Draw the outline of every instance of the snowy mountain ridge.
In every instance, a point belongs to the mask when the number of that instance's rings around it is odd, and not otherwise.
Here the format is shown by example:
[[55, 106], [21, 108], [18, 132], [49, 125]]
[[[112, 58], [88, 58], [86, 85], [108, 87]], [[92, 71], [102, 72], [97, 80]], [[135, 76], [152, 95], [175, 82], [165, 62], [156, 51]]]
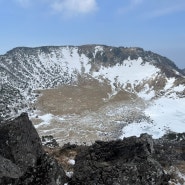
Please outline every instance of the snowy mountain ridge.
[[[38, 89], [43, 89], [55, 87], [62, 84], [70, 84], [76, 82], [79, 75], [89, 75], [97, 79], [108, 80], [112, 87], [113, 93], [119, 89], [122, 88], [142, 94], [146, 94], [155, 93], [150, 89], [154, 90], [159, 87], [158, 94], [164, 85], [167, 93], [173, 85], [172, 81], [178, 81], [174, 78], [183, 78], [183, 77], [178, 68], [169, 60], [151, 52], [146, 52], [140, 48], [126, 48], [120, 47], [120, 48], [104, 46], [87, 45], [78, 47], [74, 46], [50, 47], [26, 48], [16, 48], [8, 52], [4, 55], [0, 56], [1, 88], [3, 89], [7, 87], [14, 88], [20, 91], [17, 96], [24, 97], [33, 90]], [[149, 88], [148, 81], [155, 84]], [[163, 78], [164, 83], [159, 86]]]
[[[109, 99], [113, 98], [120, 92], [124, 91], [131, 93], [145, 101], [150, 101], [165, 98], [175, 100], [181, 98], [180, 102], [184, 102], [185, 92], [185, 78], [181, 70], [177, 68], [173, 62], [166, 58], [149, 51], [145, 51], [140, 48], [131, 48], [90, 45], [86, 45], [82, 46], [50, 46], [34, 48], [28, 48], [24, 47], [16, 48], [8, 52], [4, 55], [0, 56], [1, 92], [2, 95], [0, 104], [1, 116], [3, 119], [9, 116], [13, 116], [24, 110], [29, 110], [36, 99], [37, 95], [33, 90], [41, 89], [45, 89], [57, 87], [63, 85], [78, 85], [80, 78], [84, 80], [93, 79], [97, 80], [100, 84], [103, 83], [111, 86], [111, 90], [108, 94]], [[148, 115], [148, 110], [145, 111]]]

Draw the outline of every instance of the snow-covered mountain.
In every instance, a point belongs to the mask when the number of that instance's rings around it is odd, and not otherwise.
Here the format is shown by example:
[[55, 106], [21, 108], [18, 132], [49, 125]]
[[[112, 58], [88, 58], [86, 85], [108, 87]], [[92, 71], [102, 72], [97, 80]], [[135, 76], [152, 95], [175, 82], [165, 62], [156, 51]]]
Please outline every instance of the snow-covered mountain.
[[[157, 106], [159, 100], [163, 100], [160, 98], [164, 98], [167, 106], [175, 103], [174, 100], [178, 100], [178, 102], [181, 106], [185, 105], [185, 78], [182, 72], [173, 62], [168, 59], [150, 51], [145, 51], [140, 48], [131, 48], [90, 45], [85, 45], [83, 46], [52, 46], [32, 48], [22, 47], [16, 48], [8, 52], [4, 55], [0, 56], [0, 63], [1, 83], [0, 88], [1, 94], [0, 109], [2, 119], [10, 117], [8, 116], [13, 116], [23, 110], [29, 110], [36, 99], [37, 94], [35, 94], [33, 90], [53, 88], [63, 84], [68, 85], [78, 85], [79, 78], [88, 79], [95, 79], [99, 81], [99, 83], [105, 83], [111, 86], [111, 92], [108, 97], [110, 99], [123, 90], [129, 93], [131, 93], [141, 98], [145, 101], [156, 101], [154, 104], [158, 107], [154, 110], [146, 110], [146, 114], [150, 115], [155, 114], [155, 110], [162, 105]], [[183, 117], [180, 123], [185, 124], [185, 117]], [[164, 126], [168, 125], [168, 123], [163, 122]], [[167, 118], [164, 115], [163, 121]], [[146, 123], [142, 125], [147, 127]], [[164, 111], [161, 107], [160, 111]], [[167, 100], [173, 101], [171, 103]]]

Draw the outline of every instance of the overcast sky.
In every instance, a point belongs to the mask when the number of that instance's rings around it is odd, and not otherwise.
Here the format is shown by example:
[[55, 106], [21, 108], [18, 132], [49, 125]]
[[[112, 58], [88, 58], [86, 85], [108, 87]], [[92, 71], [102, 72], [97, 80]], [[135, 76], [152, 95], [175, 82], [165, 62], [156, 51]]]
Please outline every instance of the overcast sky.
[[14, 47], [23, 46], [33, 47], [47, 45], [71, 45], [94, 44], [102, 44], [114, 46], [123, 46], [127, 47], [136, 46], [155, 52], [167, 57], [172, 60], [181, 68], [185, 68], [185, 0], [0, 0], [0, 54], [3, 54]]

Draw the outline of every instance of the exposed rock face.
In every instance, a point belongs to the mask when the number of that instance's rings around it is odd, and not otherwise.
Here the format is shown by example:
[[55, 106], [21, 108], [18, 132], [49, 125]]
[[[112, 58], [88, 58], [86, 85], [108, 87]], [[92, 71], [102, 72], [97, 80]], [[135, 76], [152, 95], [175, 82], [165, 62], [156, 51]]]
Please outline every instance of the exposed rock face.
[[65, 180], [65, 174], [61, 166], [59, 166], [55, 160], [50, 157], [46, 155], [42, 148], [42, 145], [39, 137], [36, 131], [28, 117], [27, 113], [24, 113], [13, 121], [8, 121], [0, 123], [0, 184], [27, 185], [32, 185], [30, 184], [39, 185], [57, 185], [64, 184]]
[[70, 184], [75, 185], [79, 184], [80, 185], [86, 184], [91, 185], [95, 184], [118, 185], [123, 185], [127, 184], [132, 185], [153, 185], [168, 184], [169, 176], [165, 174], [161, 166], [152, 156], [154, 152], [153, 141], [151, 137], [147, 135], [143, 135], [139, 138], [134, 137], [126, 138], [122, 141], [121, 140], [109, 142], [105, 142], [97, 141], [96, 143], [84, 150], [79, 153], [76, 158], [76, 163], [74, 167], [74, 175], [70, 183]]

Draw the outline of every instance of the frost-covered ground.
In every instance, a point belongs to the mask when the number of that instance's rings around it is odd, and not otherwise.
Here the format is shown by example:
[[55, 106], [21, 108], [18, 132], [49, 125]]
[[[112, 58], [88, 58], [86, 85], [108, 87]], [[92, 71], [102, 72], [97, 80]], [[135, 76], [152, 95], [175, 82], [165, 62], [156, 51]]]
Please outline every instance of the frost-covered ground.
[[145, 121], [143, 122], [137, 123], [133, 122], [132, 124], [129, 124], [125, 127], [122, 129], [123, 134], [121, 138], [135, 135], [138, 136], [142, 133], [146, 133], [151, 134], [154, 138], [158, 138], [162, 137], [165, 133], [171, 131], [180, 133], [185, 132], [185, 98], [172, 98], [162, 97], [158, 99], [151, 101], [149, 106], [143, 111], [145, 115], [150, 117], [151, 122], [149, 123]]

